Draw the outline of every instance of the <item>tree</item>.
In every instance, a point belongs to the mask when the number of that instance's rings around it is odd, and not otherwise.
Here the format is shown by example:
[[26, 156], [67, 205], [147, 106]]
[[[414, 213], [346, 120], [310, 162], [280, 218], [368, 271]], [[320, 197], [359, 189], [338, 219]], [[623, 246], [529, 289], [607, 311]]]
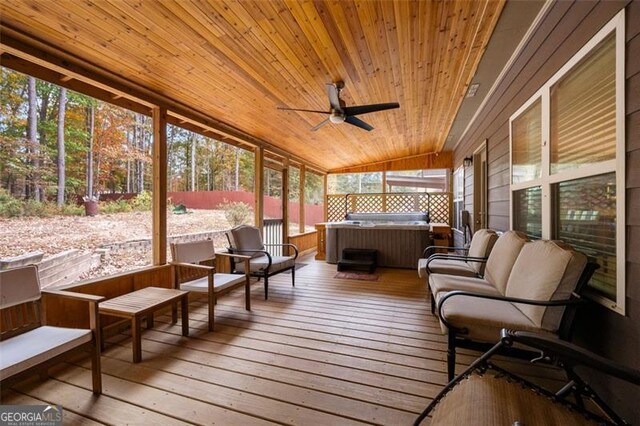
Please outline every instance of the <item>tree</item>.
[[94, 193], [93, 176], [93, 153], [94, 135], [95, 113], [94, 105], [92, 104], [87, 107], [88, 117], [87, 123], [88, 139], [87, 153], [86, 160], [86, 195], [89, 197], [93, 197]]
[[38, 173], [40, 165], [39, 157], [39, 149], [37, 137], [37, 127], [38, 123], [37, 118], [37, 106], [36, 79], [30, 76], [28, 78], [28, 110], [27, 133], [28, 142], [32, 148], [33, 157], [32, 164], [33, 170], [31, 174], [31, 187], [33, 194], [33, 198], [37, 201], [41, 201], [41, 189], [38, 181], [39, 177]]
[[65, 155], [65, 117], [67, 97], [67, 93], [66, 88], [61, 87], [59, 93], [57, 131], [57, 157], [58, 181], [57, 204], [58, 206], [62, 206], [65, 201], [65, 191], [66, 187], [65, 178], [66, 178], [65, 173], [66, 164]]

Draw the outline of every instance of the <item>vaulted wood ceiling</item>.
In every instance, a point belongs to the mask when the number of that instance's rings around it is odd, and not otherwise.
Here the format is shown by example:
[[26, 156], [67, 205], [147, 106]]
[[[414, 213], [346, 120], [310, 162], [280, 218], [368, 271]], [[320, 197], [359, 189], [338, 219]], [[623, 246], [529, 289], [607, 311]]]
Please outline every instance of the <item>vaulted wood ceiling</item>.
[[[2, 0], [0, 8], [2, 24], [38, 39], [151, 90], [213, 117], [328, 170], [433, 152], [441, 150], [462, 99], [504, 5], [504, 1], [265, 1], [227, 1], [83, 0], [66, 1]], [[316, 132], [309, 130], [326, 116], [310, 113], [277, 111], [278, 106], [329, 110], [325, 84], [339, 80], [346, 82], [342, 96], [348, 105], [399, 101], [401, 108], [360, 116], [376, 128], [371, 133], [346, 124], [325, 126]]]

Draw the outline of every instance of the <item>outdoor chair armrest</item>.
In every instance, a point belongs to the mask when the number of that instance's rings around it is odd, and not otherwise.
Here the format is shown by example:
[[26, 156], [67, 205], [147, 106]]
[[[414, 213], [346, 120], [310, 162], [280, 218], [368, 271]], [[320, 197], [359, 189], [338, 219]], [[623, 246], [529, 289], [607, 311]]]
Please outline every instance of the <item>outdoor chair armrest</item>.
[[483, 263], [487, 263], [487, 258], [481, 257], [475, 257], [460, 255], [435, 254], [430, 256], [427, 260], [426, 268], [429, 273], [433, 273], [432, 272], [429, 266], [430, 263], [435, 260], [461, 260], [466, 262]]
[[49, 295], [72, 299], [76, 300], [80, 300], [90, 302], [99, 303], [107, 298], [103, 296], [98, 296], [89, 294], [74, 292], [63, 290], [44, 289], [40, 291], [44, 295]]
[[202, 265], [189, 263], [181, 262], [170, 262], [170, 265], [183, 268], [199, 269], [204, 270], [210, 272], [215, 272], [216, 267], [212, 266]]
[[563, 299], [543, 301], [539, 300], [525, 299], [498, 295], [477, 293], [465, 291], [453, 291], [445, 294], [439, 302], [437, 313], [438, 317], [447, 328], [452, 329], [456, 329], [444, 319], [442, 315], [442, 310], [446, 301], [455, 296], [465, 296], [494, 300], [525, 304], [539, 306], [561, 306], [576, 305], [585, 303], [588, 301], [581, 298], [581, 296], [573, 292], [571, 299]]
[[279, 244], [273, 243], [275, 244], [263, 244], [266, 246], [279, 246], [283, 247], [286, 246], [291, 247], [293, 248], [295, 253], [294, 256], [294, 261], [298, 256], [299, 252], [297, 246], [296, 246], [293, 244], [287, 243], [283, 243]]
[[451, 250], [461, 250], [466, 252], [470, 249], [463, 247], [443, 246], [428, 246], [423, 250], [421, 258], [427, 258], [427, 252], [430, 250], [442, 249]]
[[243, 259], [251, 259], [251, 256], [244, 255], [238, 254], [234, 254], [221, 252], [217, 252], [216, 255], [217, 256], [229, 257]]
[[517, 331], [506, 329], [502, 329], [501, 334], [501, 340], [505, 345], [512, 346], [513, 342], [519, 343], [541, 351], [546, 355], [550, 355], [554, 358], [561, 361], [564, 366], [584, 365], [636, 384], [640, 386], [640, 371], [616, 363], [569, 342], [563, 340], [556, 337], [533, 332]]
[[[41, 291], [43, 301], [43, 305], [48, 297], [58, 297], [75, 300], [87, 302], [89, 310], [89, 328], [93, 333], [94, 342], [99, 346], [100, 338], [100, 327], [98, 309], [99, 302], [106, 300], [107, 297], [62, 290], [49, 290], [45, 289]], [[48, 324], [46, 313], [46, 308], [43, 317], [43, 324]]]

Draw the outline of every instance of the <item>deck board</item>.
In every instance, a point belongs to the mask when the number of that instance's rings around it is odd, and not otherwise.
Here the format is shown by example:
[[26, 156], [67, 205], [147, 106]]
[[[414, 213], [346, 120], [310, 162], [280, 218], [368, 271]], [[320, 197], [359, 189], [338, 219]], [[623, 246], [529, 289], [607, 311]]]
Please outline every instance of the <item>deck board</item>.
[[[296, 272], [296, 286], [292, 288], [289, 274], [275, 275], [270, 281], [269, 300], [265, 302], [262, 283], [252, 284], [252, 312], [244, 311], [243, 290], [235, 291], [219, 300], [216, 309], [216, 332], [207, 331], [207, 300], [196, 298], [190, 305], [190, 338], [182, 337], [180, 323], [172, 325], [168, 314], [157, 316], [154, 329], [142, 332], [143, 363], [133, 365], [130, 360], [131, 340], [127, 331], [109, 339], [103, 358], [104, 394], [97, 399], [91, 396], [89, 360], [81, 360], [53, 368], [47, 381], [30, 380], [3, 394], [3, 403], [52, 403], [64, 405], [68, 423], [89, 424], [101, 423], [190, 424], [291, 424], [320, 425], [375, 424], [409, 424], [445, 384], [446, 340], [429, 309], [425, 284], [414, 271], [378, 269], [378, 282], [335, 279], [335, 266], [305, 258], [307, 266]], [[459, 368], [473, 360], [478, 354], [460, 350]], [[538, 375], [547, 381], [554, 373], [543, 370]], [[528, 367], [509, 361], [517, 369], [529, 372]]]

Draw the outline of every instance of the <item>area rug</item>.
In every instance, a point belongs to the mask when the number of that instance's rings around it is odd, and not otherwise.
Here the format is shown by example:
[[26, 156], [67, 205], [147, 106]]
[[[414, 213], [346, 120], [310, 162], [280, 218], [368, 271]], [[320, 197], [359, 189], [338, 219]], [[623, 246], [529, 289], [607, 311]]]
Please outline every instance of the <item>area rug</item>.
[[367, 281], [378, 281], [379, 276], [376, 274], [372, 274], [364, 272], [338, 272], [333, 278], [346, 279], [358, 280]]

